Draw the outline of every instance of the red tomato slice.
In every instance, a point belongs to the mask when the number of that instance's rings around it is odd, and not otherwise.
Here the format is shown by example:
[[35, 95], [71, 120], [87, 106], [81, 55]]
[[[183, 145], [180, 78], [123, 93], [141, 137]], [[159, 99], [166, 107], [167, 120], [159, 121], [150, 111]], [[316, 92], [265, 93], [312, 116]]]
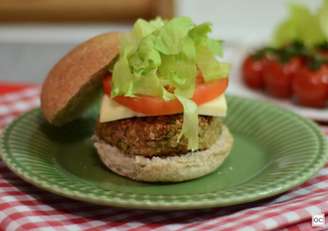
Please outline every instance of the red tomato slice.
[[296, 72], [301, 66], [302, 62], [300, 58], [293, 58], [287, 63], [281, 63], [275, 59], [270, 59], [264, 68], [263, 76], [264, 80], [265, 88], [269, 94], [275, 97], [286, 98], [292, 96], [292, 83], [294, 76]]
[[[168, 101], [165, 101], [159, 97], [149, 96], [125, 97], [127, 96], [115, 96], [114, 100], [136, 112], [154, 116], [161, 115], [167, 115], [172, 114], [179, 113], [183, 112], [183, 108], [179, 101], [176, 99]], [[226, 89], [228, 85], [228, 78], [217, 80], [215, 80], [205, 83], [198, 77], [196, 83], [196, 88], [194, 94], [192, 98], [194, 102], [198, 105], [203, 104], [215, 98], [223, 93]], [[111, 89], [110, 80], [111, 76], [104, 77], [103, 86], [105, 94], [110, 95]]]
[[305, 66], [298, 71], [295, 78], [294, 77], [293, 86], [294, 94], [298, 103], [304, 106], [315, 107], [324, 107], [327, 105], [328, 93], [328, 67], [323, 65], [322, 65], [319, 70], [314, 71]]

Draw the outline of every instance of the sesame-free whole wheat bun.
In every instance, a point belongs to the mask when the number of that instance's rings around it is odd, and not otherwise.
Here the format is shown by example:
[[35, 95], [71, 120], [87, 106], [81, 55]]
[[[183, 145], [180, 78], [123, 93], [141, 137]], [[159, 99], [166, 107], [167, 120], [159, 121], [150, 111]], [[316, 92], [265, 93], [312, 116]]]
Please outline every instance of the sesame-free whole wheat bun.
[[74, 48], [60, 60], [58, 62], [50, 71], [42, 86], [41, 95], [41, 108], [44, 116], [48, 122], [54, 125], [62, 125], [73, 120], [78, 117], [83, 110], [88, 106], [86, 102], [89, 102], [90, 96], [101, 86], [101, 82], [103, 77], [107, 71], [107, 67], [112, 60], [117, 56], [119, 47], [119, 41], [120, 33], [112, 32], [108, 33], [102, 34], [90, 39]]
[[219, 167], [228, 156], [233, 144], [233, 138], [226, 126], [223, 125], [221, 134], [214, 144], [208, 149], [202, 151], [190, 152], [184, 154], [164, 157], [156, 156], [149, 158], [144, 156], [132, 155], [128, 155], [122, 152], [117, 148], [96, 137], [94, 137], [95, 146], [103, 163], [114, 172], [118, 174], [135, 180], [149, 182], [179, 182], [194, 179], [209, 174]]
[[[197, 149], [190, 149], [188, 141], [188, 137], [182, 133], [185, 119], [183, 112], [160, 115], [150, 115], [137, 113], [127, 106], [119, 103], [106, 92], [104, 84], [104, 94], [102, 103], [101, 114], [97, 122], [97, 129], [92, 139], [100, 159], [104, 165], [117, 174], [135, 180], [149, 182], [176, 182], [194, 179], [209, 174], [219, 167], [230, 152], [233, 144], [233, 138], [228, 129], [218, 115], [211, 114], [212, 108], [220, 108], [226, 113], [224, 90], [212, 103], [198, 110], [206, 114], [199, 114], [199, 129], [195, 131], [199, 139], [199, 145]], [[41, 92], [41, 109], [44, 116], [49, 123], [56, 126], [60, 126], [77, 119], [88, 106], [92, 97], [101, 91], [102, 82], [115, 73], [108, 73], [109, 65], [120, 59], [120, 55], [122, 33], [111, 32], [99, 35], [84, 42], [73, 49], [55, 64], [44, 81]], [[103, 121], [106, 116], [112, 119]], [[111, 113], [116, 114], [113, 120]]]

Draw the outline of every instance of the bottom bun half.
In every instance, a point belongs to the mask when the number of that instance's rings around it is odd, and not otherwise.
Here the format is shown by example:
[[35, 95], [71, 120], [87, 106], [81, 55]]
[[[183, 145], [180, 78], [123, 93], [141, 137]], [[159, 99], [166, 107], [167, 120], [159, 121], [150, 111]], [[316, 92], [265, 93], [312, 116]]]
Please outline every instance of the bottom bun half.
[[96, 137], [94, 139], [94, 144], [103, 163], [114, 172], [118, 174], [135, 180], [149, 182], [176, 182], [194, 179], [211, 173], [221, 165], [230, 152], [233, 144], [233, 138], [227, 127], [224, 126], [221, 134], [216, 143], [212, 145], [209, 149], [203, 151], [191, 152], [184, 154], [174, 156], [160, 157], [148, 157], [125, 154], [115, 147]]

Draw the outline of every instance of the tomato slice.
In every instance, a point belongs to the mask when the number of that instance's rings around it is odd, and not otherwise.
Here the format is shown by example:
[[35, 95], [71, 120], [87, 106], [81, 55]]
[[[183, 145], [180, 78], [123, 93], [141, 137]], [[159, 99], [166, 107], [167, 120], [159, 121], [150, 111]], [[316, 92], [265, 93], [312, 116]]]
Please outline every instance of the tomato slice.
[[[119, 96], [114, 97], [114, 100], [120, 104], [125, 106], [136, 112], [153, 116], [174, 114], [183, 112], [183, 108], [180, 102], [176, 99], [168, 101], [165, 101], [159, 97], [149, 96], [144, 96], [140, 95], [135, 97]], [[196, 88], [192, 100], [198, 105], [203, 104], [215, 98], [223, 93], [226, 89], [228, 85], [228, 78], [223, 79], [210, 81], [205, 83], [202, 79], [198, 77], [196, 83]], [[110, 83], [111, 75], [105, 77], [103, 83], [103, 87], [105, 94], [110, 95], [111, 91], [111, 87]]]

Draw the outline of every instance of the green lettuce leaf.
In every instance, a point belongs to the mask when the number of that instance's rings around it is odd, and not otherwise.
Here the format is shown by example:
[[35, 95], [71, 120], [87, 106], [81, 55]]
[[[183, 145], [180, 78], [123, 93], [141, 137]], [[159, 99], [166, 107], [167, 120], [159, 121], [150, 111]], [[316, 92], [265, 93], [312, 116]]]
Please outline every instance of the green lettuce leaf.
[[223, 56], [223, 50], [222, 45], [223, 41], [221, 40], [208, 39], [206, 44], [208, 48], [212, 53], [221, 57]]
[[162, 80], [165, 85], [175, 86], [175, 92], [180, 95], [188, 98], [192, 98], [195, 87], [195, 80], [197, 72], [197, 68], [195, 63], [182, 54], [178, 55], [162, 55], [162, 64], [159, 68], [158, 73]]
[[161, 82], [157, 75], [155, 71], [148, 73], [147, 75], [138, 77], [134, 82], [133, 87], [133, 93], [136, 95], [140, 94], [147, 95], [157, 96], [162, 97], [163, 93], [163, 86], [162, 88]]
[[111, 95], [112, 97], [120, 95], [130, 96], [134, 95], [132, 90], [133, 84], [133, 79], [134, 79], [133, 75], [130, 70], [129, 62], [128, 61], [126, 52], [124, 52], [115, 64], [113, 69], [112, 80], [112, 90]]
[[187, 58], [191, 60], [195, 61], [196, 55], [196, 49], [194, 41], [188, 36], [187, 36], [184, 41], [183, 43], [182, 52], [185, 56]]
[[160, 28], [164, 26], [164, 21], [159, 18], [155, 19], [155, 20], [148, 22], [142, 19], [138, 19], [134, 25], [133, 29], [133, 33], [136, 39], [140, 40], [149, 35]]
[[207, 46], [198, 45], [197, 50], [197, 55], [196, 60], [198, 67], [202, 73], [204, 77], [205, 81], [215, 80], [216, 79], [221, 78], [225, 78], [228, 76], [229, 70], [229, 65], [228, 65], [224, 63], [217, 62], [216, 58], [213, 55], [213, 54]]
[[156, 42], [154, 48], [161, 52], [162, 53], [168, 55], [172, 55], [177, 54], [181, 51], [184, 40], [190, 30], [193, 26], [193, 24], [190, 18], [186, 17], [180, 17], [173, 19], [164, 25], [159, 31]]
[[147, 75], [157, 69], [158, 65], [159, 67], [161, 63], [161, 58], [160, 54], [157, 50], [153, 49], [155, 37], [151, 35], [142, 40], [139, 44], [137, 50], [134, 54], [130, 56], [129, 61], [130, 66], [134, 74], [139, 77], [140, 76]]
[[196, 26], [189, 32], [190, 36], [194, 41], [197, 45], [203, 43], [204, 41], [205, 43], [208, 38], [207, 35], [212, 31], [211, 27], [213, 26], [209, 23], [203, 23], [201, 24]]
[[328, 0], [324, 0], [323, 4], [319, 10], [318, 15], [320, 23], [321, 28], [325, 36], [327, 42], [328, 38]]
[[183, 106], [184, 110], [184, 118], [182, 132], [188, 139], [188, 145], [192, 150], [196, 150], [198, 146], [198, 119], [197, 106], [192, 100], [195, 88], [196, 77], [200, 71], [202, 73], [206, 81], [228, 77], [229, 65], [221, 62], [216, 59], [216, 55], [223, 55], [222, 40], [212, 39], [208, 36], [211, 31], [211, 23], [205, 23], [198, 25], [194, 25], [189, 17], [178, 17], [169, 21], [165, 21], [159, 18], [151, 21], [139, 20], [134, 24], [133, 30], [121, 39], [120, 48], [120, 54], [114, 65], [111, 65], [110, 70], [112, 70], [112, 96], [116, 96], [121, 95], [133, 97], [139, 95], [155, 96], [167, 101], [177, 98]]
[[198, 149], [199, 147], [199, 142], [198, 129], [199, 131], [198, 121], [197, 104], [193, 101], [189, 99], [179, 95], [176, 96], [179, 101], [183, 106], [184, 111], [183, 120], [182, 130], [181, 131], [180, 138], [181, 138], [183, 134], [188, 140], [188, 149], [192, 150], [193, 151]]
[[205, 81], [210, 81], [216, 79], [222, 78], [226, 78], [229, 72], [229, 66], [226, 64], [218, 62], [214, 55], [223, 56], [222, 40], [216, 40], [208, 38], [208, 35], [211, 31], [211, 23], [203, 23], [193, 28], [190, 32], [190, 37], [194, 40], [196, 48], [196, 63], [198, 68], [202, 73], [204, 77]]
[[291, 4], [289, 7], [289, 17], [278, 26], [275, 31], [273, 41], [275, 46], [281, 47], [294, 41], [299, 41], [303, 42], [306, 46], [311, 47], [325, 41], [325, 36], [323, 32], [321, 24], [318, 16], [310, 11], [307, 7], [302, 5], [296, 4]]

